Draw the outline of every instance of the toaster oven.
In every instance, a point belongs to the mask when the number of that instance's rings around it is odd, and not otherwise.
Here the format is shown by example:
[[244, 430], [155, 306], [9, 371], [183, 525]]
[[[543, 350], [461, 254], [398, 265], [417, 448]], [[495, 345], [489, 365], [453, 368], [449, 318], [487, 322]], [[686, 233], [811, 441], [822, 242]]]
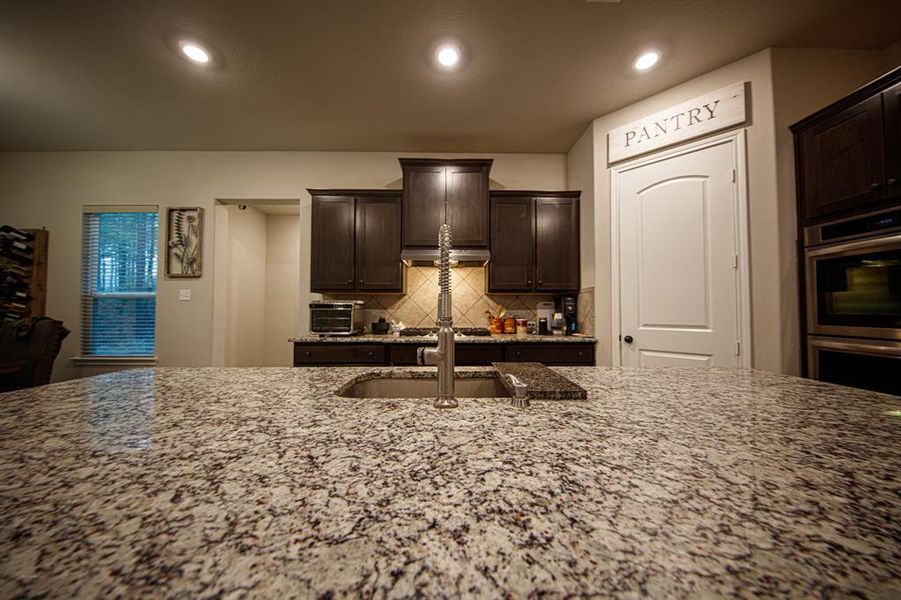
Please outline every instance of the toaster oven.
[[348, 336], [363, 333], [363, 301], [352, 301], [313, 302], [309, 304], [310, 314], [310, 325], [311, 333], [326, 336]]

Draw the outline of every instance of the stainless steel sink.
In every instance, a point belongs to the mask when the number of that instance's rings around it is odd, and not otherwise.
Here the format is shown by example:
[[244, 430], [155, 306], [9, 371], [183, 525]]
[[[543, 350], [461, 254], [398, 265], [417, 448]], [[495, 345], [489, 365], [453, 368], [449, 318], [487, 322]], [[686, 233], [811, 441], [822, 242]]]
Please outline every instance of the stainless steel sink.
[[[389, 377], [374, 374], [371, 378], [367, 378], [348, 385], [338, 391], [338, 396], [350, 398], [436, 398], [438, 393], [438, 377], [405, 377], [401, 374], [393, 374]], [[454, 385], [456, 398], [510, 398], [511, 396], [498, 377], [486, 375], [477, 377], [455, 378]]]

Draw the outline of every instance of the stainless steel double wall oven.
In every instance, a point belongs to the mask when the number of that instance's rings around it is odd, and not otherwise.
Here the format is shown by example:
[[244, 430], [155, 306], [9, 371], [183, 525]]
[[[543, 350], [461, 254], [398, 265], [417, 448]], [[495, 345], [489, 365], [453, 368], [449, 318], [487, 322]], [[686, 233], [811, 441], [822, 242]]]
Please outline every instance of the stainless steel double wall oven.
[[901, 206], [862, 215], [834, 220], [804, 228], [807, 349], [808, 375], [817, 379], [901, 395]]

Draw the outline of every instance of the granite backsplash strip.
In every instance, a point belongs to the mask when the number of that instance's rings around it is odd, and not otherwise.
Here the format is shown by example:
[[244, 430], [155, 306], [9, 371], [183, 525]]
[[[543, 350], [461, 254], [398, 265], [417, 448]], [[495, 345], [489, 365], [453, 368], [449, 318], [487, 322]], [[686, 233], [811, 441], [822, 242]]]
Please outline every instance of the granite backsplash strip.
[[577, 301], [577, 327], [579, 332], [591, 336], [595, 336], [595, 300], [594, 287], [588, 287], [580, 290]]
[[[368, 331], [372, 322], [377, 321], [380, 316], [402, 322], [409, 327], [434, 327], [437, 317], [438, 269], [431, 267], [406, 267], [407, 294], [355, 294], [347, 293], [322, 295], [324, 300], [362, 300], [364, 304], [364, 322]], [[487, 294], [486, 289], [486, 269], [482, 267], [455, 267], [451, 272], [454, 324], [460, 327], [487, 327], [486, 309], [496, 315], [498, 303], [507, 307], [508, 316], [534, 321], [537, 317], [536, 306], [538, 302], [554, 301], [555, 295], [527, 294]]]

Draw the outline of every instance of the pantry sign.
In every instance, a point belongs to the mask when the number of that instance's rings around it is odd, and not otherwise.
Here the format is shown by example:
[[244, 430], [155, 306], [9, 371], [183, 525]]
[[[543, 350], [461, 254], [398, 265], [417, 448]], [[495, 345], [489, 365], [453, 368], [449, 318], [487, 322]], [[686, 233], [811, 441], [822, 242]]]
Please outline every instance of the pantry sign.
[[745, 82], [740, 82], [701, 96], [612, 130], [608, 134], [608, 163], [614, 163], [618, 161], [730, 127], [746, 121]]

